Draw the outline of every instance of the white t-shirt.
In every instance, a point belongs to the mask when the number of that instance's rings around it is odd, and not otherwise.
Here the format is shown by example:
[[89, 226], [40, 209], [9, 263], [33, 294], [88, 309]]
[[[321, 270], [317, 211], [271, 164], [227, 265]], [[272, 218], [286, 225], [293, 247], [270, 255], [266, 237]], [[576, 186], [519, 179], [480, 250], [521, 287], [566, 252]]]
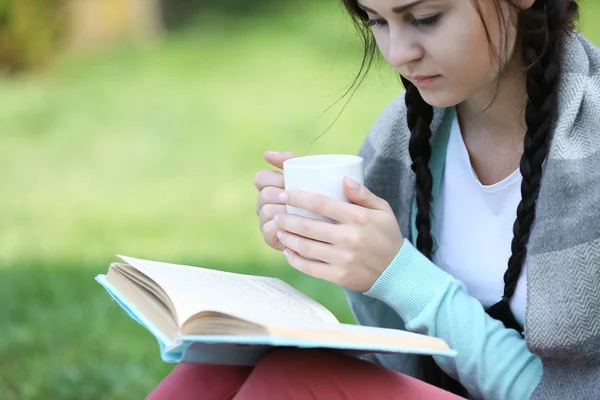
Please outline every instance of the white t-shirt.
[[[502, 299], [504, 285], [503, 276], [507, 269], [513, 235], [512, 230], [516, 217], [516, 210], [521, 198], [520, 189], [522, 178], [519, 170], [494, 185], [486, 186], [481, 184], [472, 168], [467, 149], [462, 137], [457, 117], [455, 118], [451, 131], [446, 155], [444, 171], [435, 213], [435, 232], [440, 246], [432, 259], [436, 265], [464, 283], [470, 295], [479, 300], [486, 309]], [[523, 326], [526, 307], [526, 282], [524, 267], [511, 303], [511, 308], [517, 321]]]

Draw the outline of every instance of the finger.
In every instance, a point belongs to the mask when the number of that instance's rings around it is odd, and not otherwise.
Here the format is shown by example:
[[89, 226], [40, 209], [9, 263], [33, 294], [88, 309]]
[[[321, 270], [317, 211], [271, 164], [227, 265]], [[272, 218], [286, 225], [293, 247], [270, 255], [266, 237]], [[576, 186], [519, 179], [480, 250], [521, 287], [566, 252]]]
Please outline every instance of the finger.
[[365, 186], [358, 183], [350, 178], [346, 177], [343, 181], [344, 191], [346, 195], [352, 203], [365, 207], [365, 208], [385, 211], [389, 211], [389, 204], [383, 199], [374, 194]]
[[301, 236], [281, 230], [279, 230], [276, 235], [280, 243], [287, 248], [292, 250], [306, 258], [312, 258], [327, 263], [333, 261], [333, 247], [331, 244], [325, 243], [310, 239], [305, 238]]
[[280, 171], [266, 170], [261, 170], [255, 174], [254, 178], [254, 182], [256, 187], [259, 191], [269, 186], [275, 187], [284, 188], [284, 180], [283, 175]]
[[303, 257], [292, 249], [287, 248], [283, 251], [289, 265], [307, 275], [334, 283], [337, 283], [339, 273], [336, 273], [336, 269], [330, 265], [317, 260], [310, 260]]
[[279, 228], [273, 219], [265, 223], [262, 229], [264, 241], [271, 247], [277, 250], [282, 251], [284, 250], [285, 246], [282, 245], [276, 235], [279, 230]]
[[283, 189], [269, 186], [260, 191], [258, 198], [257, 205], [257, 209], [260, 211], [261, 208], [266, 205], [269, 204], [283, 205], [284, 203], [280, 200], [279, 196], [283, 191]]
[[353, 221], [357, 206], [317, 193], [298, 190], [286, 190], [280, 194], [280, 200], [287, 205], [314, 212], [321, 215], [342, 223]]
[[274, 219], [277, 224], [282, 230], [307, 238], [330, 244], [336, 243], [342, 235], [341, 226], [319, 220], [300, 216], [292, 214], [288, 214], [284, 212], [284, 213], [274, 215]]
[[264, 154], [265, 160], [272, 165], [277, 168], [283, 169], [283, 163], [289, 159], [297, 157], [293, 152], [273, 152], [269, 151]]
[[259, 214], [259, 218], [262, 224], [264, 224], [270, 220], [273, 220], [275, 216], [286, 212], [286, 205], [269, 204], [265, 204], [260, 210]]

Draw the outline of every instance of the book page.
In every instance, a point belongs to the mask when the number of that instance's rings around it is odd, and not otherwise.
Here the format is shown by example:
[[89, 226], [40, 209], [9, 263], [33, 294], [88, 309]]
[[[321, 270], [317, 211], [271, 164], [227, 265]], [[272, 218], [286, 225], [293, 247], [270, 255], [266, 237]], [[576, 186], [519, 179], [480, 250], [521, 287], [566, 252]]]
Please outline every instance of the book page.
[[385, 348], [404, 347], [424, 350], [447, 351], [452, 350], [443, 339], [401, 330], [386, 328], [344, 324], [317, 324], [309, 322], [299, 322], [294, 324], [274, 324], [266, 326], [267, 330], [272, 334], [278, 337], [302, 341], [311, 341], [324, 344], [329, 343], [335, 343], [343, 347], [367, 348], [374, 346]]
[[295, 321], [339, 323], [334, 315], [320, 304], [281, 280], [274, 278], [253, 276], [195, 267], [143, 260], [120, 256], [125, 261], [146, 275], [160, 285], [170, 298], [177, 312], [178, 325], [182, 326], [189, 318], [202, 311], [211, 311], [223, 313], [258, 323]]

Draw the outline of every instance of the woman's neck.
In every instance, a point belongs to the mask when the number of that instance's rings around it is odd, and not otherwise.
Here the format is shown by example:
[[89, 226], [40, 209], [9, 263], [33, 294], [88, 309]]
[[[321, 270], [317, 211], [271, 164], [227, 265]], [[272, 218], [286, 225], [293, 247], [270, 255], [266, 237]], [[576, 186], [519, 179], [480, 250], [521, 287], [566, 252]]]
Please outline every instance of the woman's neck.
[[524, 112], [527, 99], [525, 74], [519, 71], [511, 73], [507, 68], [506, 72], [500, 76], [499, 81], [494, 83], [488, 88], [473, 96], [457, 106], [459, 118], [465, 141], [472, 135], [485, 136], [491, 141], [500, 146], [512, 146], [517, 142], [522, 144], [526, 131], [526, 125], [524, 117]]
[[481, 182], [486, 185], [494, 184], [504, 179], [518, 168], [523, 151], [524, 137], [526, 133], [526, 124], [524, 118], [524, 112], [527, 96], [525, 87], [526, 81], [525, 75], [521, 72], [509, 74], [507, 68], [505, 73], [500, 77], [498, 84], [493, 84], [491, 88], [476, 95], [457, 106], [458, 115], [462, 136], [470, 156], [472, 166]]

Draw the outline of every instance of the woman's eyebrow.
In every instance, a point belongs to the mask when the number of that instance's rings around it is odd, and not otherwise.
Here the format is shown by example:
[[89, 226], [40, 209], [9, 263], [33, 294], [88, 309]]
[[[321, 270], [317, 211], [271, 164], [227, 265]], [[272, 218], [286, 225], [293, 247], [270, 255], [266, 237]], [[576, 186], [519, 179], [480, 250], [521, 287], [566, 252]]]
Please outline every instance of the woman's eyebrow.
[[[399, 14], [403, 13], [416, 6], [428, 0], [418, 0], [402, 6], [395, 7], [391, 10], [395, 13]], [[369, 8], [365, 6], [358, 2], [357, 3], [358, 6], [365, 11], [375, 14], [379, 14], [376, 11]]]

